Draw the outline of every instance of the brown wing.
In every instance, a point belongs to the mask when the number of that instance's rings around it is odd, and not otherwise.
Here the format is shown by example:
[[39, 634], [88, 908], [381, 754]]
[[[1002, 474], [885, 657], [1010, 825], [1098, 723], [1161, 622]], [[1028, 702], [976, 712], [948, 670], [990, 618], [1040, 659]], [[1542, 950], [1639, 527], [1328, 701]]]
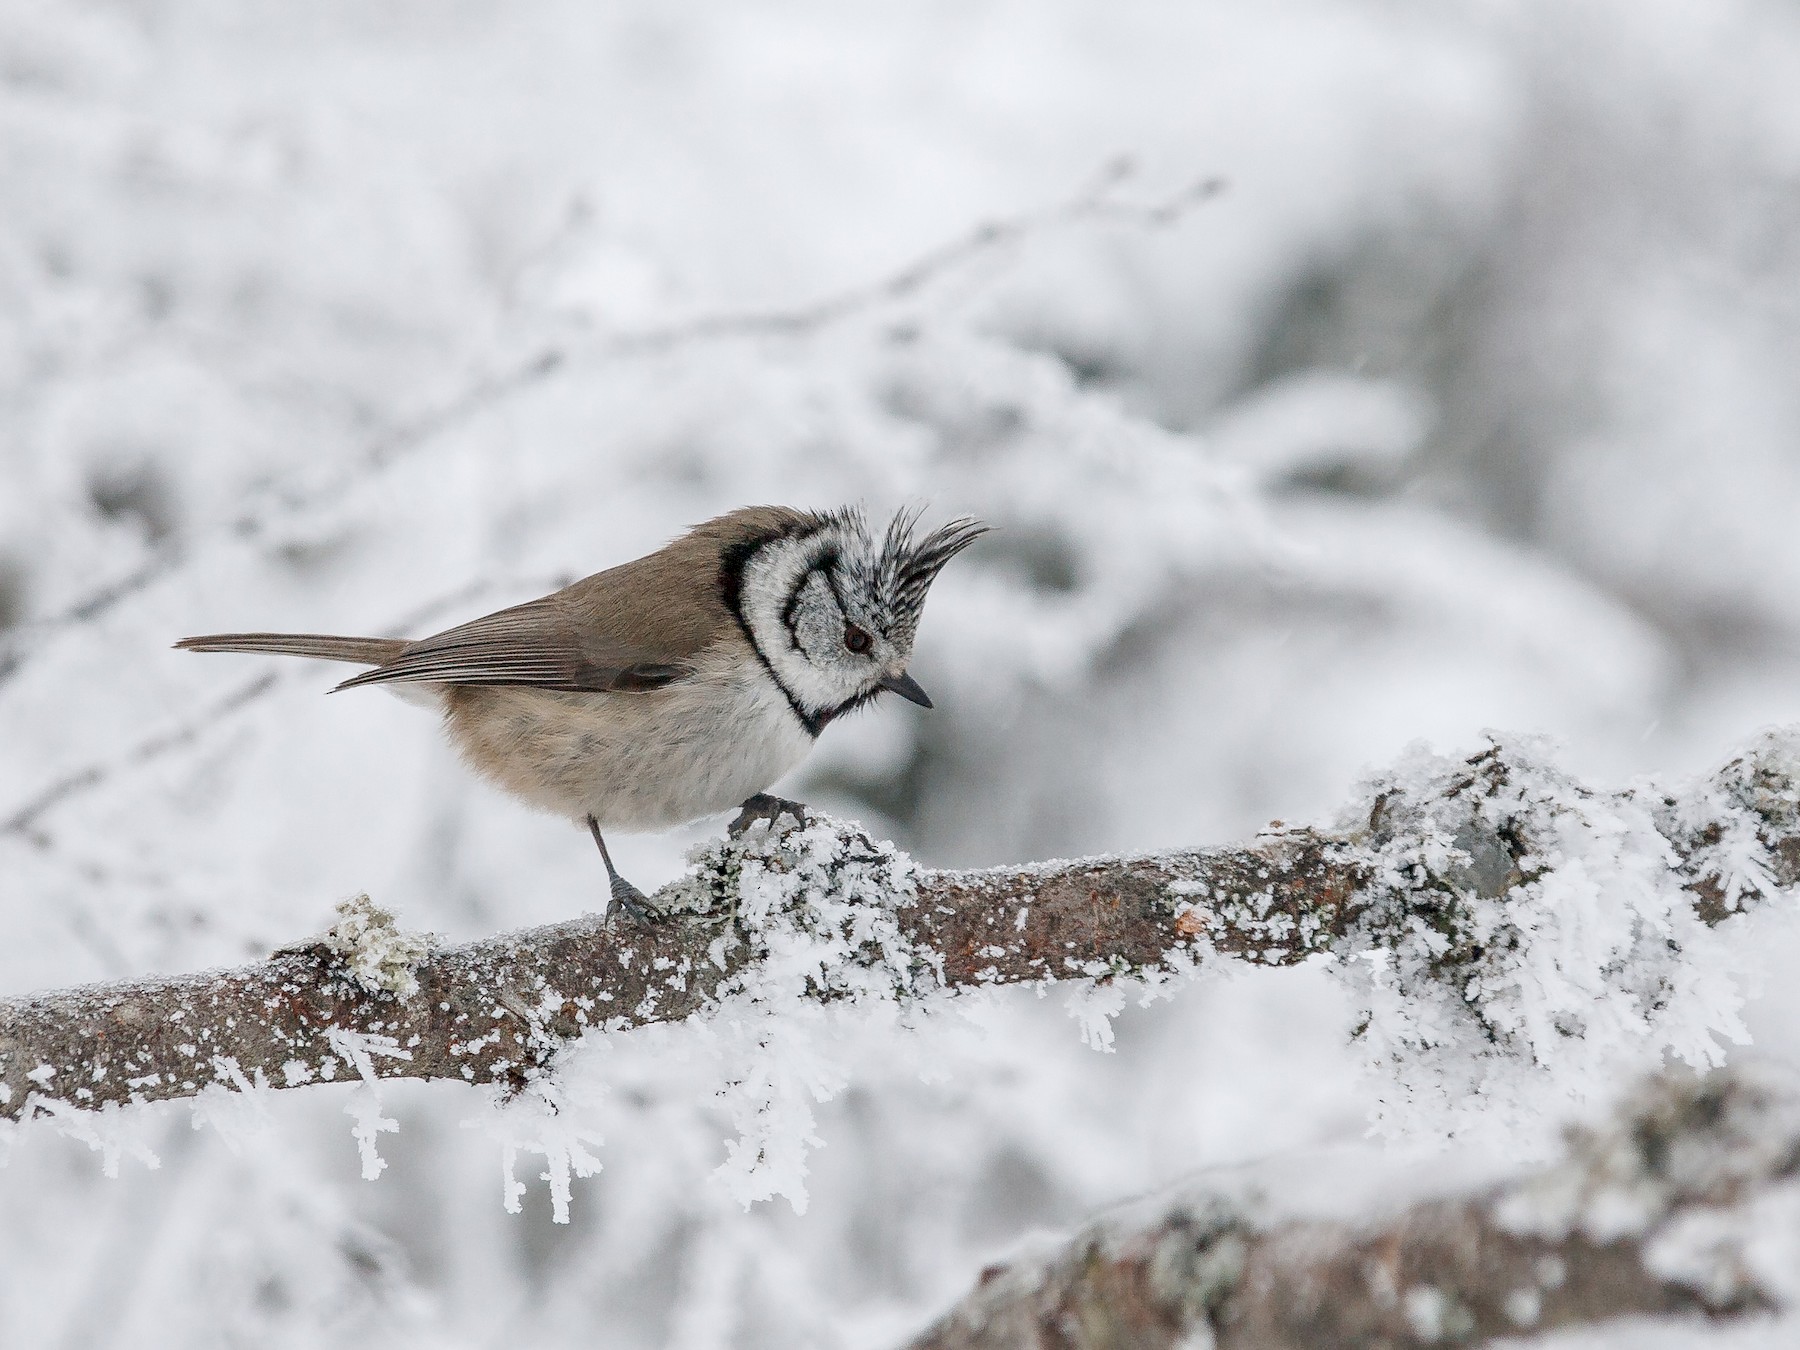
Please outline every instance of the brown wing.
[[480, 618], [411, 644], [385, 664], [343, 682], [338, 689], [388, 682], [434, 682], [470, 685], [520, 685], [571, 691], [623, 691], [661, 688], [692, 673], [692, 660], [713, 642], [738, 636], [736, 621], [723, 601], [719, 581], [723, 560], [734, 551], [764, 539], [810, 526], [815, 518], [781, 508], [747, 508], [703, 524], [655, 553], [584, 579], [549, 596]]
[[340, 683], [340, 689], [385, 682], [434, 682], [469, 685], [523, 685], [575, 691], [600, 691], [658, 688], [690, 672], [686, 652], [656, 651], [631, 646], [572, 622], [560, 594], [489, 615], [411, 644], [390, 662]]

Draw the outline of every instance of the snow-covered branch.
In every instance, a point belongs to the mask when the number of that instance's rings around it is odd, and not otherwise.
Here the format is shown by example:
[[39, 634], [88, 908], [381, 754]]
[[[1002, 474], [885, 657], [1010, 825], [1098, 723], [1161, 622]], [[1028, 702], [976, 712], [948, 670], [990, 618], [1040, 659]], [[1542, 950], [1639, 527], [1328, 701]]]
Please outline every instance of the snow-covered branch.
[[1629, 1029], [1646, 1056], [1717, 1062], [1716, 1036], [1738, 1037], [1736, 989], [1708, 958], [1713, 924], [1800, 879], [1800, 732], [1770, 732], [1720, 770], [1677, 794], [1646, 786], [1608, 795], [1576, 784], [1530, 742], [1496, 742], [1469, 758], [1416, 757], [1365, 785], [1333, 831], [1275, 829], [1238, 846], [967, 871], [930, 871], [841, 821], [785, 817], [698, 849], [688, 872], [654, 896], [658, 922], [582, 918], [455, 947], [416, 950], [394, 968], [397, 936], [367, 915], [316, 947], [234, 970], [111, 983], [0, 1001], [0, 1117], [193, 1095], [212, 1084], [294, 1086], [353, 1074], [525, 1085], [582, 1034], [692, 1017], [728, 997], [911, 1001], [945, 990], [997, 984], [1166, 977], [1220, 955], [1272, 966], [1323, 958], [1367, 981], [1370, 1013], [1359, 1033], [1394, 1063], [1442, 1050], [1459, 1021], [1486, 1054], [1584, 1070], [1577, 1047], [1616, 1059]]
[[1248, 1348], [1465, 1346], [1634, 1315], [1731, 1315], [1792, 1306], [1800, 1297], [1800, 1102], [1792, 1086], [1735, 1071], [1707, 1076], [1669, 1075], [1648, 1082], [1600, 1129], [1570, 1131], [1566, 1156], [1545, 1171], [1472, 1195], [1426, 1202], [1356, 1222], [1262, 1217], [1257, 1202], [1203, 1191], [1141, 1204], [1095, 1224], [1049, 1256], [990, 1268], [961, 1304], [913, 1342], [910, 1350], [1021, 1350], [1074, 1345]]

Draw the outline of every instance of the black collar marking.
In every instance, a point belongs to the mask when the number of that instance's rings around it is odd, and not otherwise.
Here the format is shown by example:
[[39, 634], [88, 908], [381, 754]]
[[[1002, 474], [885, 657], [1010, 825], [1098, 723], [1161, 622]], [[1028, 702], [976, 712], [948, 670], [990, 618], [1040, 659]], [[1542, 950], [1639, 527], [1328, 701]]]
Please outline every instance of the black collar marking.
[[865, 691], [851, 697], [840, 704], [820, 714], [817, 719], [821, 727], [826, 724], [873, 701], [882, 691], [877, 687]]
[[[806, 732], [816, 740], [826, 723], [842, 709], [830, 709], [819, 715], [809, 714], [775, 670], [743, 614], [741, 593], [744, 567], [755, 554], [772, 543], [788, 538], [805, 538], [821, 530], [822, 526], [803, 532], [789, 527], [738, 543], [722, 552], [718, 580], [721, 597], [762, 666], [783, 695], [791, 710]], [[790, 637], [794, 631], [789, 623]]]

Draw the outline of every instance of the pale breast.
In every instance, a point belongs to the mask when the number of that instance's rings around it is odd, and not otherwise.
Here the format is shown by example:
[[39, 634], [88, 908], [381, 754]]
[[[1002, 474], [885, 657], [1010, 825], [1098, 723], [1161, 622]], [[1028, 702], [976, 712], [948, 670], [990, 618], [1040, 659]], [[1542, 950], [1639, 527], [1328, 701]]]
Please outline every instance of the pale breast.
[[703, 663], [694, 677], [661, 690], [608, 693], [575, 693], [518, 687], [455, 687], [446, 698], [447, 731], [466, 761], [487, 779], [541, 809], [580, 820], [592, 814], [603, 829], [658, 830], [731, 808], [771, 785], [803, 759], [814, 743], [765, 671], [736, 659]]

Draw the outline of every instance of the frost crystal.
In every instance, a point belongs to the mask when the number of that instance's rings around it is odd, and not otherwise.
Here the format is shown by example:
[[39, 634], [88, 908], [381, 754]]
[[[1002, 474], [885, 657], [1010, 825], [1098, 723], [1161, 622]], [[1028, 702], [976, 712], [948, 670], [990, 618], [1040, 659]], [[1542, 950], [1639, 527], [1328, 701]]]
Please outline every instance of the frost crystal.
[[111, 1179], [118, 1176], [122, 1157], [129, 1155], [151, 1170], [161, 1167], [160, 1158], [142, 1138], [149, 1128], [149, 1114], [110, 1102], [104, 1103], [98, 1110], [79, 1109], [59, 1099], [39, 1098], [35, 1100], [36, 1119], [47, 1119], [57, 1133], [85, 1144], [92, 1150], [101, 1154], [104, 1174]]
[[[1609, 1091], [1622, 1077], [1657, 1070], [1667, 1052], [1700, 1069], [1724, 1063], [1723, 1042], [1748, 1042], [1739, 1014], [1755, 971], [1697, 912], [1690, 881], [1660, 824], [1683, 815], [1675, 800], [1648, 788], [1614, 796], [1589, 791], [1552, 764], [1541, 742], [1511, 737], [1466, 760], [1415, 752], [1400, 767], [1371, 784], [1349, 832], [1362, 838], [1368, 907], [1355, 930], [1348, 972], [1364, 1003], [1360, 1036], [1375, 1070], [1387, 1081], [1376, 1124], [1387, 1132], [1510, 1136], [1543, 1120], [1545, 1097], [1576, 1103]], [[1726, 788], [1700, 792], [1714, 853], [1701, 860], [1728, 906], [1748, 889], [1772, 888], [1751, 810], [1728, 807]]]
[[366, 892], [340, 902], [336, 908], [339, 918], [323, 939], [323, 945], [337, 956], [353, 979], [368, 992], [388, 992], [404, 998], [419, 992], [416, 968], [429, 954], [435, 942], [432, 934], [401, 931], [393, 914], [375, 904]]
[[326, 1033], [331, 1046], [350, 1063], [360, 1077], [343, 1109], [354, 1121], [352, 1133], [358, 1144], [362, 1175], [365, 1180], [376, 1180], [387, 1165], [376, 1148], [377, 1135], [398, 1132], [398, 1120], [382, 1116], [378, 1080], [373, 1063], [374, 1055], [410, 1060], [411, 1054], [390, 1037], [362, 1034], [334, 1027]]
[[784, 1194], [798, 1213], [806, 1207], [807, 1150], [818, 1144], [813, 1106], [834, 1096], [851, 1077], [834, 1024], [847, 1014], [894, 1022], [917, 994], [938, 987], [935, 965], [905, 937], [894, 918], [894, 907], [909, 905], [916, 891], [914, 864], [890, 844], [874, 842], [856, 828], [818, 817], [801, 826], [782, 816], [775, 824], [754, 826], [740, 843], [713, 843], [696, 849], [697, 876], [724, 879], [711, 900], [734, 914], [741, 940], [752, 944], [754, 957], [721, 998], [701, 1031], [739, 1068], [718, 1094], [737, 1134], [718, 1173], [742, 1204]]
[[[692, 870], [671, 890], [658, 894], [659, 908], [718, 923], [717, 956], [738, 951], [749, 958], [710, 1007], [683, 1025], [639, 1028], [632, 1039], [666, 1046], [665, 1074], [686, 1063], [692, 1089], [721, 1110], [732, 1132], [718, 1174], [731, 1196], [744, 1204], [781, 1195], [804, 1211], [808, 1152], [819, 1143], [813, 1110], [849, 1083], [869, 1040], [844, 1034], [843, 1019], [855, 1017], [862, 1032], [903, 1027], [919, 996], [941, 986], [934, 953], [916, 948], [896, 923], [895, 909], [913, 904], [916, 868], [909, 858], [849, 825], [816, 816], [802, 824], [786, 816], [753, 826], [738, 838], [705, 842], [691, 854]], [[522, 1150], [549, 1157], [553, 1199], [566, 1204], [566, 1178], [599, 1166], [582, 1150], [607, 1093], [605, 1037], [595, 1037], [556, 1063], [554, 1097], [545, 1083], [536, 1102], [514, 1099], [493, 1128], [505, 1144], [509, 1207], [519, 1199], [511, 1161]]]
[[563, 1225], [570, 1221], [573, 1177], [589, 1177], [601, 1171], [601, 1164], [588, 1147], [602, 1144], [603, 1136], [580, 1123], [567, 1089], [553, 1078], [538, 1077], [516, 1094], [499, 1093], [494, 1114], [465, 1124], [480, 1126], [500, 1142], [502, 1151], [503, 1206], [508, 1213], [520, 1214], [526, 1187], [515, 1175], [520, 1153], [535, 1153], [545, 1158], [546, 1169], [539, 1177], [550, 1185], [553, 1221]]
[[1125, 1008], [1127, 993], [1122, 981], [1096, 980], [1074, 982], [1065, 1003], [1071, 1017], [1077, 1022], [1083, 1044], [1101, 1053], [1111, 1053], [1114, 1048], [1113, 1019]]
[[246, 1075], [234, 1059], [215, 1056], [214, 1066], [222, 1081], [206, 1084], [190, 1102], [194, 1130], [210, 1125], [234, 1155], [240, 1153], [246, 1139], [267, 1129], [269, 1084], [261, 1069], [255, 1071], [254, 1079]]
[[1748, 897], [1773, 897], [1793, 881], [1800, 854], [1800, 838], [1786, 833], [1773, 823], [1795, 820], [1800, 788], [1800, 728], [1779, 728], [1764, 730], [1749, 747], [1712, 776], [1680, 793], [1661, 797], [1656, 810], [1657, 826], [1668, 839], [1680, 846], [1687, 859], [1685, 871], [1715, 918], [1739, 910]]

